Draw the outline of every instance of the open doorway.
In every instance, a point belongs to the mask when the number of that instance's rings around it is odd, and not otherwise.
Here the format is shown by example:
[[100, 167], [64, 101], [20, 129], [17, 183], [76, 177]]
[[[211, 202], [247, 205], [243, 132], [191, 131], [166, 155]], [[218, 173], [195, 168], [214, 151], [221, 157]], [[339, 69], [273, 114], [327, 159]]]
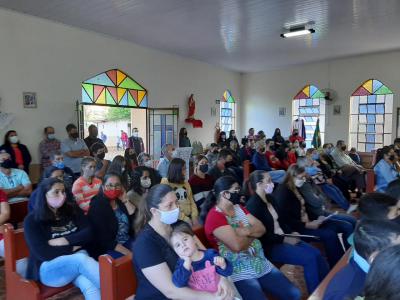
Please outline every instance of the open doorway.
[[129, 143], [128, 139], [132, 134], [132, 128], [138, 128], [140, 137], [142, 138], [145, 146], [145, 151], [148, 151], [146, 146], [148, 133], [147, 132], [146, 109], [110, 106], [98, 105], [83, 105], [83, 136], [88, 137], [88, 127], [93, 124], [97, 126], [100, 138], [108, 148], [108, 152], [105, 158], [111, 160], [118, 155], [124, 156], [125, 149], [129, 147]]

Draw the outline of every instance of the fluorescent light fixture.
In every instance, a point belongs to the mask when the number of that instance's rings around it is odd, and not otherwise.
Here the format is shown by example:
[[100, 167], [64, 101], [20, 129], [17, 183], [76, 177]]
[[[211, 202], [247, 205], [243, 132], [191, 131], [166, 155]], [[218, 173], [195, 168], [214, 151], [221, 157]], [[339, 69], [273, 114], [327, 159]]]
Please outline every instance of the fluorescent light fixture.
[[305, 29], [304, 25], [303, 27], [293, 28], [292, 28], [287, 32], [280, 35], [283, 38], [287, 38], [299, 36], [311, 34], [315, 32], [315, 30], [313, 29]]

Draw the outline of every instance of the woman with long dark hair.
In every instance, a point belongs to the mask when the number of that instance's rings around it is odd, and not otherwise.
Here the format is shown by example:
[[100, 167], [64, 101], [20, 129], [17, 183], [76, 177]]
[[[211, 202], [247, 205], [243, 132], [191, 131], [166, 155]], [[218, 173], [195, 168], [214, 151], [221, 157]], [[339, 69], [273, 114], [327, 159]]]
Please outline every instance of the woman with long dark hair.
[[[322, 256], [320, 251], [298, 238], [295, 232], [292, 232], [281, 223], [277, 213], [273, 205], [273, 197], [271, 194], [274, 188], [274, 184], [271, 180], [270, 175], [264, 171], [256, 170], [250, 176], [249, 182], [254, 193], [246, 203], [246, 207], [250, 213], [262, 222], [266, 229], [265, 233], [260, 239], [265, 253], [272, 262], [286, 264], [299, 265], [304, 268], [304, 274], [309, 294], [311, 294], [329, 271], [329, 267], [326, 261]], [[285, 236], [285, 233], [294, 234], [294, 236]]]
[[264, 291], [270, 293], [279, 299], [295, 300], [301, 297], [300, 292], [288, 279], [265, 258], [262, 246], [258, 238], [262, 237], [265, 233], [265, 228], [261, 222], [249, 213], [247, 209], [240, 205], [240, 186], [234, 177], [228, 176], [224, 176], [215, 181], [214, 187], [214, 191], [210, 193], [207, 199], [202, 206], [201, 219], [204, 223], [205, 232], [208, 239], [213, 247], [219, 250], [221, 256], [228, 260], [232, 263], [234, 270], [231, 277], [236, 287], [244, 300], [265, 299]]
[[14, 130], [9, 130], [4, 137], [4, 144], [0, 148], [0, 152], [4, 151], [10, 154], [12, 163], [11, 167], [20, 169], [24, 170], [29, 175], [29, 166], [31, 162], [31, 157], [30, 153], [28, 149], [24, 144], [20, 143], [20, 141], [16, 131]]
[[172, 188], [168, 185], [162, 184], [158, 184], [150, 189], [145, 201], [139, 212], [146, 221], [139, 233], [133, 245], [132, 252], [134, 253], [133, 262], [138, 282], [138, 288], [136, 292], [135, 299], [140, 300], [150, 300], [157, 299], [161, 300], [174, 299], [197, 300], [207, 299], [208, 300], [217, 299], [232, 300], [234, 292], [229, 283], [225, 278], [221, 277], [219, 284], [220, 290], [223, 294], [214, 294], [192, 290], [186, 287], [178, 288], [172, 283], [172, 272], [174, 271], [179, 258], [169, 243], [172, 230], [171, 224], [176, 223], [179, 217], [179, 210], [177, 198]]
[[389, 184], [391, 182], [399, 178], [399, 173], [395, 166], [396, 158], [397, 158], [393, 147], [388, 146], [384, 146], [384, 147], [378, 150], [376, 160], [377, 162], [374, 167], [374, 171], [376, 179], [376, 186], [378, 192], [384, 192]]
[[[325, 217], [316, 219], [311, 222], [307, 209], [306, 202], [299, 190], [305, 183], [306, 174], [305, 169], [296, 165], [291, 165], [287, 171], [286, 176], [282, 184], [280, 184], [274, 193], [274, 205], [277, 210], [280, 219], [289, 232], [298, 232], [301, 234], [315, 236], [324, 244], [330, 266], [333, 267], [344, 253], [343, 249], [339, 240], [337, 233], [333, 230], [327, 227]], [[313, 241], [313, 239], [305, 239], [305, 241]]]
[[162, 179], [161, 183], [170, 185], [175, 192], [178, 199], [180, 210], [180, 214], [179, 219], [185, 221], [192, 225], [198, 225], [198, 210], [194, 200], [190, 184], [188, 182], [185, 178], [186, 176], [186, 165], [185, 161], [179, 158], [172, 159], [168, 168], [168, 173], [167, 178]]
[[221, 131], [219, 134], [217, 142], [219, 148], [221, 149], [225, 148], [229, 148], [229, 144], [227, 140], [226, 133], [227, 132]]
[[[132, 183], [131, 173], [132, 167], [132, 163], [121, 155], [116, 155], [118, 156], [115, 156], [110, 165], [108, 171], [108, 173], [113, 173], [118, 174], [125, 189], [125, 190], [129, 190]], [[125, 155], [126, 154], [128, 150], [132, 150], [133, 149], [128, 149], [125, 151]]]
[[132, 217], [135, 211], [135, 207], [130, 203], [121, 182], [119, 175], [115, 173], [107, 173], [99, 192], [92, 200], [88, 214], [89, 219], [96, 234], [93, 242], [89, 250], [92, 256], [97, 258], [99, 255], [108, 254], [115, 258], [125, 255], [131, 254], [130, 249], [133, 240], [132, 223]]
[[182, 127], [179, 132], [179, 147], [191, 147], [191, 143], [190, 140], [187, 135], [187, 129], [183, 127]]
[[57, 178], [48, 178], [40, 184], [35, 208], [24, 220], [24, 232], [30, 255], [28, 262], [27, 279], [40, 280], [42, 284], [53, 287], [60, 287], [72, 283], [80, 288], [86, 299], [95, 300], [100, 300], [100, 279], [98, 263], [83, 250], [93, 236], [89, 223], [82, 211], [71, 199], [67, 199], [63, 182]]
[[189, 179], [189, 183], [191, 187], [193, 193], [193, 197], [197, 206], [199, 209], [211, 190], [213, 189], [214, 181], [212, 177], [207, 173], [209, 169], [208, 160], [206, 156], [202, 155], [198, 155], [194, 162], [194, 173]]
[[275, 150], [277, 149], [285, 143], [285, 141], [281, 134], [280, 128], [276, 128], [272, 137], [272, 141], [273, 140], [275, 144], [274, 148]]

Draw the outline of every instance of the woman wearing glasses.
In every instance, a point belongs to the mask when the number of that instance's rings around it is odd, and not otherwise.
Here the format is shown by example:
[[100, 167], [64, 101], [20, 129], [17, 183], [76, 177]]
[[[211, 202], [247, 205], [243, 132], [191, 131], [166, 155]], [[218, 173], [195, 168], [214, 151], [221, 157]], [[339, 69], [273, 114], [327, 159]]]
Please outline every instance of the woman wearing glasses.
[[131, 254], [130, 245], [133, 240], [132, 219], [135, 208], [129, 201], [118, 174], [112, 173], [107, 173], [98, 194], [92, 199], [88, 215], [90, 221], [92, 225], [93, 230], [96, 234], [93, 242], [89, 250], [91, 255], [96, 258], [100, 255], [104, 254], [108, 254], [115, 258], [125, 255]]

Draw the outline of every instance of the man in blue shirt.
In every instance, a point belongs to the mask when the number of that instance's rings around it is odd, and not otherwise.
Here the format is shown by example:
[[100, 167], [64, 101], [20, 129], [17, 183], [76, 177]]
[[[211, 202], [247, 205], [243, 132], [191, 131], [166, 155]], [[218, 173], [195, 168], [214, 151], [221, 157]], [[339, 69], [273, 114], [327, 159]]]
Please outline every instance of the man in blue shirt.
[[399, 175], [394, 165], [395, 159], [395, 152], [393, 148], [388, 146], [386, 146], [379, 150], [378, 155], [382, 157], [374, 167], [374, 171], [376, 179], [376, 187], [378, 192], [384, 192], [389, 184], [391, 182], [397, 179]]
[[32, 191], [32, 187], [31, 182], [26, 172], [20, 169], [12, 168], [12, 163], [11, 158], [9, 154], [5, 152], [0, 152], [0, 187], [6, 194], [8, 198], [9, 203], [17, 202], [27, 200]]
[[163, 157], [161, 158], [157, 167], [157, 169], [161, 177], [166, 178], [168, 173], [168, 170], [170, 162], [173, 158], [173, 153], [175, 149], [173, 145], [171, 144], [164, 144], [166, 145], [163, 145], [161, 152], [162, 150]]
[[71, 169], [74, 173], [76, 178], [80, 176], [81, 161], [83, 157], [91, 155], [84, 140], [80, 139], [78, 134], [77, 127], [73, 124], [69, 124], [65, 127], [69, 137], [61, 142], [61, 151], [64, 157], [64, 162], [67, 167]]
[[328, 285], [323, 300], [334, 300], [353, 299], [357, 296], [362, 296], [365, 280], [371, 264], [379, 251], [396, 244], [400, 244], [400, 225], [390, 221], [372, 220], [365, 219], [360, 222], [354, 233], [354, 255], [350, 259], [349, 263], [334, 276]]

